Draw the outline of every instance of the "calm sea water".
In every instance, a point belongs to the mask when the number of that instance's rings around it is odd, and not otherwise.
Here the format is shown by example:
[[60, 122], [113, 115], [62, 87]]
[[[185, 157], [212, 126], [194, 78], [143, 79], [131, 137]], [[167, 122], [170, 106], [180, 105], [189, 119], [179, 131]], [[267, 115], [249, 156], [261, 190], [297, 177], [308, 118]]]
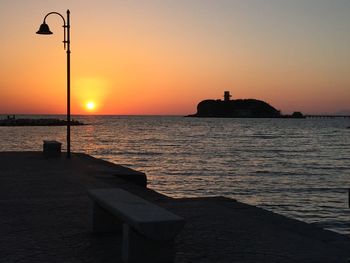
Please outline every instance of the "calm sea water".
[[[350, 185], [350, 128], [350, 119], [220, 119], [148, 116], [77, 116], [73, 118], [91, 124], [87, 126], [72, 127], [72, 151], [82, 152], [145, 172], [149, 180], [149, 187], [173, 197], [195, 197], [220, 195], [234, 198], [240, 201], [259, 206], [272, 211], [345, 234], [350, 234], [350, 210], [348, 206], [348, 189]], [[55, 139], [65, 143], [66, 127], [0, 127], [0, 151], [41, 150], [43, 139]]]

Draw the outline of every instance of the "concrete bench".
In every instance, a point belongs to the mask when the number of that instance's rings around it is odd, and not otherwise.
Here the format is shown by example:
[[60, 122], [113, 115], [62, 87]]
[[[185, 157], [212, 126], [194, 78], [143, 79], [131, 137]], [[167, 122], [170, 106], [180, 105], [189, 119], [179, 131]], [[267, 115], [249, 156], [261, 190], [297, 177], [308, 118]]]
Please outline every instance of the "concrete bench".
[[45, 157], [59, 157], [61, 154], [61, 145], [63, 145], [59, 142], [54, 140], [44, 140], [43, 143], [43, 152]]
[[122, 231], [123, 235], [122, 258], [124, 262], [172, 262], [175, 256], [174, 241], [175, 237], [181, 230], [185, 223], [184, 219], [166, 210], [128, 192], [118, 188], [104, 189], [88, 190], [89, 197], [94, 201], [93, 212], [93, 232], [100, 233]]

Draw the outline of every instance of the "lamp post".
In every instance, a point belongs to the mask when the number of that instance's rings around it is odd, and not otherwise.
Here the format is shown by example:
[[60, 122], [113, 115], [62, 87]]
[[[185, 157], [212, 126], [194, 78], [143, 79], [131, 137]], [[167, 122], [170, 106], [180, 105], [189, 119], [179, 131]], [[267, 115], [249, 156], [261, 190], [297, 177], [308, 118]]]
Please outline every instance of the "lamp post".
[[46, 19], [49, 15], [54, 14], [58, 15], [63, 19], [64, 37], [64, 49], [66, 50], [67, 56], [67, 158], [71, 158], [70, 147], [70, 126], [71, 122], [70, 109], [70, 52], [71, 54], [70, 47], [70, 12], [71, 11], [67, 10], [67, 21], [60, 13], [56, 12], [51, 12], [46, 15], [43, 20], [43, 22], [40, 26], [39, 30], [35, 33], [43, 35], [49, 35], [53, 34], [50, 30], [49, 26], [46, 23]]

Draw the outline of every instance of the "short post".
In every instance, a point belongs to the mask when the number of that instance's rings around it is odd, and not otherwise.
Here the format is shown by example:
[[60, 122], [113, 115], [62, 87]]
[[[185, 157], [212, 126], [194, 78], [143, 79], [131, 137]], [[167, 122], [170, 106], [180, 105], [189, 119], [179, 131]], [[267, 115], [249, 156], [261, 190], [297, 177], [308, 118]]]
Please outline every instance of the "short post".
[[44, 140], [43, 143], [43, 152], [44, 156], [48, 158], [51, 157], [60, 157], [61, 153], [61, 146], [62, 144], [60, 142], [56, 141], [53, 140], [53, 141]]

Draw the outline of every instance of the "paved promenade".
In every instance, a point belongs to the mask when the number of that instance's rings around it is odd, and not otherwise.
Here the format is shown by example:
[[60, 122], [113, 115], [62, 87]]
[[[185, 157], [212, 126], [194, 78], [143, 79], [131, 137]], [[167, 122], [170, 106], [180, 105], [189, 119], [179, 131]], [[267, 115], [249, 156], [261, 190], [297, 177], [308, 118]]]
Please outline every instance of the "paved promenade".
[[205, 198], [173, 199], [119, 178], [143, 178], [141, 173], [82, 154], [73, 154], [71, 161], [65, 158], [45, 159], [41, 152], [0, 152], [0, 262], [17, 263], [91, 262], [98, 263], [121, 262], [121, 237], [110, 235], [92, 235], [91, 221], [92, 203], [87, 194], [87, 189], [120, 187], [170, 210], [186, 219], [187, 224], [176, 240], [176, 262], [270, 262], [306, 262], [350, 262], [350, 238], [328, 231], [251, 206], [221, 197]]

